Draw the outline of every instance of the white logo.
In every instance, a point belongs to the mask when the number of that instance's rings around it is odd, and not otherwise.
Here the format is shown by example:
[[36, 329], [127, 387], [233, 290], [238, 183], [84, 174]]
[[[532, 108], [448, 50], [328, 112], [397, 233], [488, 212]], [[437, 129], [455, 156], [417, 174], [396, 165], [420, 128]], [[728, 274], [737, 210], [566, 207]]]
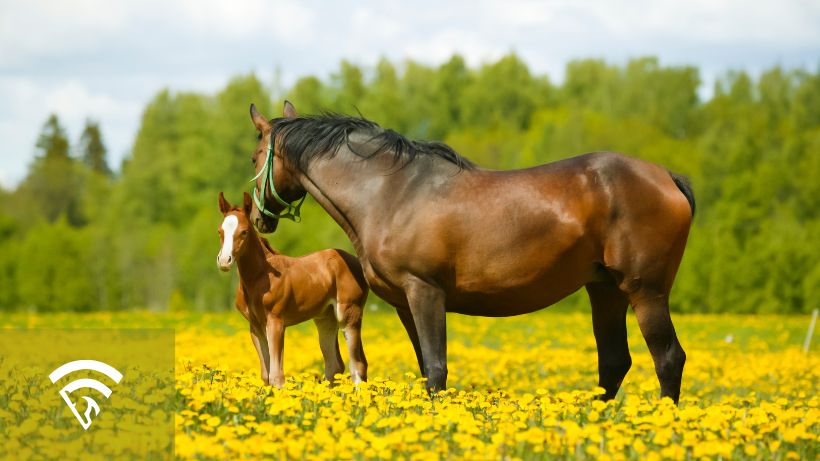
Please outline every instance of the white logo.
[[[87, 408], [82, 417], [78, 412], [75, 405], [67, 395], [78, 389], [87, 388], [95, 389], [108, 399], [112, 392], [110, 388], [101, 382], [94, 379], [82, 378], [73, 381], [64, 386], [59, 392], [71, 410], [82, 426], [85, 431], [92, 424], [91, 413], [92, 409], [95, 416], [99, 414], [100, 408], [95, 400], [87, 396], [83, 396], [87, 404]], [[92, 370], [103, 374], [112, 379], [115, 383], [119, 383], [123, 376], [119, 371], [107, 364], [96, 360], [76, 360], [65, 364], [59, 367], [49, 374], [49, 379], [54, 383], [68, 374], [80, 370]]]

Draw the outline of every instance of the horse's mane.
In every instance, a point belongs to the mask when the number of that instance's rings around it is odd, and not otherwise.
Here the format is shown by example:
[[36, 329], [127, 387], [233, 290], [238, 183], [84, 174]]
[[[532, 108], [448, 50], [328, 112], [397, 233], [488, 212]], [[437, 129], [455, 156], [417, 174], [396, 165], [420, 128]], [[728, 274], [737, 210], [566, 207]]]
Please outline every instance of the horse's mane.
[[[434, 156], [456, 165], [461, 169], [472, 169], [476, 166], [468, 159], [460, 155], [447, 145], [441, 142], [432, 141], [412, 140], [390, 129], [383, 129], [376, 123], [361, 117], [354, 117], [330, 113], [324, 113], [319, 115], [290, 118], [280, 118], [272, 120], [272, 136], [281, 135], [279, 142], [280, 152], [294, 165], [303, 171], [310, 161], [320, 156], [334, 156], [343, 145], [347, 145], [353, 153], [363, 158], [369, 158], [380, 152], [393, 152], [395, 161], [403, 167], [422, 156]], [[376, 143], [372, 152], [358, 152], [349, 145], [348, 138], [350, 134], [357, 131], [371, 134], [369, 141]]]

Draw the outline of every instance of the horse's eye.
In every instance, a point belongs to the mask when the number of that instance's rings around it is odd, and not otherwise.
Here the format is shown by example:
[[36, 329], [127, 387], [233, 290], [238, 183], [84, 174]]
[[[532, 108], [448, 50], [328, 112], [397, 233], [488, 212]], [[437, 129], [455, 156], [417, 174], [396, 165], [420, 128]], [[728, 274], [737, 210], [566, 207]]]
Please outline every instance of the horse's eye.
[[255, 166], [256, 162], [256, 159], [257, 158], [253, 157], [252, 156], [251, 161]]
[[247, 231], [245, 230], [244, 230], [240, 233], [241, 237], [245, 237], [247, 235]]

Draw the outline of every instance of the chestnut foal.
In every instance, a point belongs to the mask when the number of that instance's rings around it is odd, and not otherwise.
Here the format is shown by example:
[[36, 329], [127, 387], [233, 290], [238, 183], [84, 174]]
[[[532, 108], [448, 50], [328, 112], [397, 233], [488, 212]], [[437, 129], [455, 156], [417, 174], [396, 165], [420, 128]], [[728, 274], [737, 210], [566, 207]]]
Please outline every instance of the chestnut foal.
[[361, 322], [368, 291], [360, 264], [355, 256], [338, 249], [328, 249], [297, 258], [293, 258], [280, 254], [271, 248], [268, 242], [257, 234], [249, 220], [252, 204], [250, 195], [245, 192], [243, 207], [234, 207], [219, 193], [219, 208], [225, 217], [218, 230], [221, 242], [217, 263], [222, 271], [229, 271], [232, 264], [236, 260], [240, 281], [236, 297], [236, 307], [249, 322], [251, 337], [259, 356], [262, 378], [265, 383], [280, 387], [284, 384], [283, 357], [285, 327], [313, 319], [319, 332], [320, 347], [324, 358], [326, 379], [332, 381], [335, 374], [344, 372], [344, 364], [340, 354], [337, 329], [342, 326], [349, 352], [351, 377], [354, 383], [367, 380], [367, 364], [361, 340]]

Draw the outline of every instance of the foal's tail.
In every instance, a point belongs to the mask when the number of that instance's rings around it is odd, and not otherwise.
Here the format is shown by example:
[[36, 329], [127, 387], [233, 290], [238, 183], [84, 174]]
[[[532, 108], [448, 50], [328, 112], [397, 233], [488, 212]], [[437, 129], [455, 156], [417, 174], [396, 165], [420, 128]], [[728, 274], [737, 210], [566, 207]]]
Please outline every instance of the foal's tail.
[[670, 172], [668, 172], [677, 186], [686, 198], [690, 205], [692, 216], [694, 216], [696, 207], [694, 194], [689, 180], [686, 176]]

